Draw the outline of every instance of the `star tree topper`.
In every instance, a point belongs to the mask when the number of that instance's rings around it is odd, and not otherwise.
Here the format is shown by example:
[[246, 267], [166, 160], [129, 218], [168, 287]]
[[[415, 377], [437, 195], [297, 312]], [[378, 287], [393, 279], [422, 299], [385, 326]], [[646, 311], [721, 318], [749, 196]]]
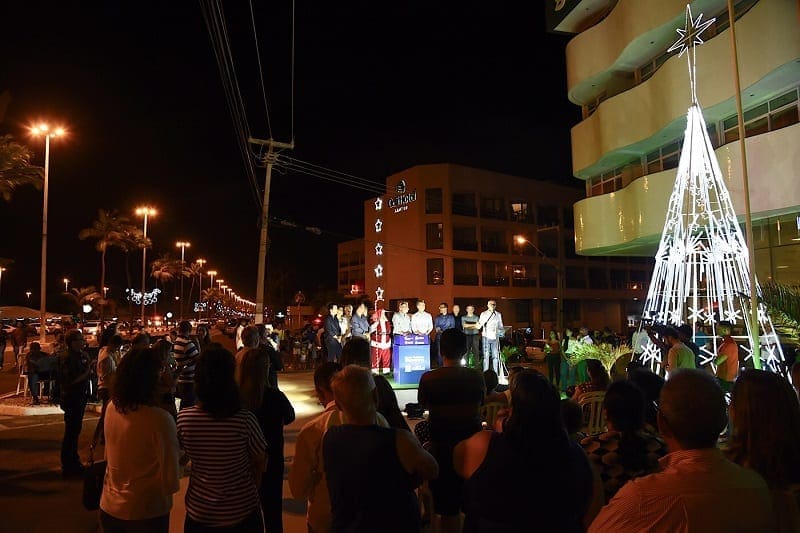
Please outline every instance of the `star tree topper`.
[[676, 30], [680, 37], [667, 51], [671, 52], [679, 50], [679, 58], [691, 47], [705, 43], [699, 35], [707, 29], [710, 25], [714, 23], [715, 18], [702, 22], [703, 13], [699, 14], [697, 18], [693, 19], [690, 5], [687, 4], [685, 28]]

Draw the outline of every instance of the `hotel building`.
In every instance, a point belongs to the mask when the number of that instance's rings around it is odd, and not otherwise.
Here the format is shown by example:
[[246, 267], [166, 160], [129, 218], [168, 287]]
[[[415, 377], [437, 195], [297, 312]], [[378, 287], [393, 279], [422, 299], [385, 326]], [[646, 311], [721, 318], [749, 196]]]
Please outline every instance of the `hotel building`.
[[386, 178], [386, 194], [379, 201], [369, 200], [364, 203], [364, 238], [339, 244], [339, 290], [344, 297], [363, 298], [373, 302], [382, 295], [387, 309], [394, 310], [399, 300], [409, 300], [413, 311], [415, 299], [426, 299], [428, 311], [435, 316], [440, 302], [460, 305], [463, 313], [467, 304], [474, 304], [477, 312], [484, 310], [488, 299], [495, 298], [506, 325], [535, 328], [535, 333], [556, 328], [560, 312], [565, 326], [586, 325], [597, 330], [608, 326], [617, 331], [627, 331], [628, 317], [637, 314], [653, 269], [650, 258], [587, 258], [575, 254], [572, 205], [582, 197], [581, 189], [451, 164], [415, 166]]
[[[685, 26], [686, 0], [574, 0], [546, 3], [550, 31], [576, 34], [566, 47], [568, 98], [582, 109], [582, 119], [572, 130], [573, 175], [585, 181], [585, 197], [574, 204], [575, 249], [580, 256], [652, 256], [658, 245], [678, 164], [690, 97], [686, 57], [665, 52], [678, 36], [675, 30]], [[772, 279], [787, 284], [800, 285], [800, 93], [800, 4], [795, 0], [741, 0], [733, 3], [742, 100], [757, 276], [761, 282]], [[711, 140], [741, 222], [744, 216], [743, 173], [738, 129], [729, 17], [726, 0], [692, 1], [692, 14], [717, 19], [701, 36], [706, 43], [696, 48], [697, 97], [703, 109]]]

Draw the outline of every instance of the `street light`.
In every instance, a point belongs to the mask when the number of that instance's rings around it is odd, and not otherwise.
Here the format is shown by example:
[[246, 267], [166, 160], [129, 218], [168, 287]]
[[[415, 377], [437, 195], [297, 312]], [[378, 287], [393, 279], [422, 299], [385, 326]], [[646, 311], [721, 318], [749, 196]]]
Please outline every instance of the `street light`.
[[[36, 137], [43, 136], [45, 139], [45, 158], [44, 171], [43, 194], [42, 237], [41, 249], [40, 296], [40, 324], [44, 325], [46, 321], [46, 291], [47, 251], [47, 231], [48, 209], [49, 175], [49, 166], [50, 142], [51, 138], [64, 136], [66, 133], [64, 127], [59, 127], [52, 130], [45, 122], [31, 127], [29, 132]], [[46, 339], [45, 327], [40, 327], [40, 342], [44, 343]]]
[[6, 271], [7, 269], [4, 267], [0, 267], [0, 288], [1, 290], [2, 282], [2, 272]]
[[145, 312], [145, 299], [144, 297], [146, 285], [146, 256], [147, 244], [146, 246], [148, 218], [156, 215], [156, 211], [154, 208], [147, 206], [142, 206], [135, 209], [135, 215], [143, 217], [143, 249], [142, 262], [141, 285], [142, 300], [141, 301], [141, 322], [143, 329], [145, 325], [145, 320], [144, 316]]
[[556, 269], [557, 278], [556, 297], [556, 315], [557, 329], [560, 334], [564, 329], [563, 319], [564, 293], [564, 279], [562, 266], [547, 255], [528, 239], [522, 235], [515, 235], [514, 238], [515, 243], [520, 246], [529, 245], [543, 260]]
[[104, 300], [105, 299], [107, 298], [107, 294], [109, 290], [109, 287], [103, 287]]
[[198, 311], [198, 319], [202, 318], [202, 305], [203, 301], [202, 288], [202, 267], [208, 262], [204, 259], [197, 259], [195, 262], [200, 266], [199, 275], [199, 292], [200, 296], [199, 300], [201, 305]]
[[67, 278], [63, 278], [63, 280], [62, 280], [65, 285], [65, 292], [69, 293], [69, 286], [70, 280]]
[[26, 291], [27, 301], [28, 299], [28, 304], [30, 304], [30, 300], [32, 293], [31, 291]]
[[184, 316], [183, 311], [184, 278], [183, 273], [185, 262], [185, 249], [191, 246], [189, 242], [182, 241], [178, 241], [175, 245], [181, 249], [181, 273], [180, 296], [180, 311], [179, 315], [182, 322]]

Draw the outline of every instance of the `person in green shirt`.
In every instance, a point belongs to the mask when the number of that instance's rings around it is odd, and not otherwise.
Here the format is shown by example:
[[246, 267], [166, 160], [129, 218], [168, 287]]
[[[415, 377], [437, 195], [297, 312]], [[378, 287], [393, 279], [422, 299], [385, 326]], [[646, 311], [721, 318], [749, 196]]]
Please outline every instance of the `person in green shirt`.
[[667, 327], [663, 334], [664, 339], [669, 347], [665, 369], [668, 377], [671, 372], [679, 368], [696, 368], [695, 361], [694, 352], [680, 340], [680, 334], [676, 328], [672, 327]]

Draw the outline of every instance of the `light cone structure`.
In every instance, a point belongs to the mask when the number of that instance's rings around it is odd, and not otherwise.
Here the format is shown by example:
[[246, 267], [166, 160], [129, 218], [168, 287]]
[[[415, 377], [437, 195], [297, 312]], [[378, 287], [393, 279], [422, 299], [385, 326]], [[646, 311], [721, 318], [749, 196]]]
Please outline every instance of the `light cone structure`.
[[[694, 332], [698, 323], [707, 328], [711, 335], [706, 345], [700, 348], [702, 363], [714, 362], [721, 339], [715, 332], [719, 321], [729, 321], [735, 328], [745, 325], [748, 341], [740, 347], [746, 352], [746, 361], [759, 351], [763, 367], [777, 372], [783, 359], [781, 347], [765, 306], [761, 303], [750, 301], [750, 270], [748, 250], [712, 145], [694, 87], [694, 45], [703, 43], [698, 34], [714, 20], [700, 23], [702, 15], [693, 21], [687, 5], [687, 28], [678, 31], [682, 37], [670, 50], [681, 49], [681, 54], [691, 47], [689, 58], [692, 104], [687, 113], [687, 125], [674, 188], [670, 198], [666, 219], [655, 261], [655, 268], [644, 307], [640, 329], [649, 324], [677, 325], [690, 324]], [[640, 361], [658, 373], [662, 366], [662, 350], [649, 338], [643, 348]], [[751, 304], [758, 305], [758, 319], [760, 350], [754, 350], [751, 331]], [[759, 298], [762, 292], [756, 281]]]

